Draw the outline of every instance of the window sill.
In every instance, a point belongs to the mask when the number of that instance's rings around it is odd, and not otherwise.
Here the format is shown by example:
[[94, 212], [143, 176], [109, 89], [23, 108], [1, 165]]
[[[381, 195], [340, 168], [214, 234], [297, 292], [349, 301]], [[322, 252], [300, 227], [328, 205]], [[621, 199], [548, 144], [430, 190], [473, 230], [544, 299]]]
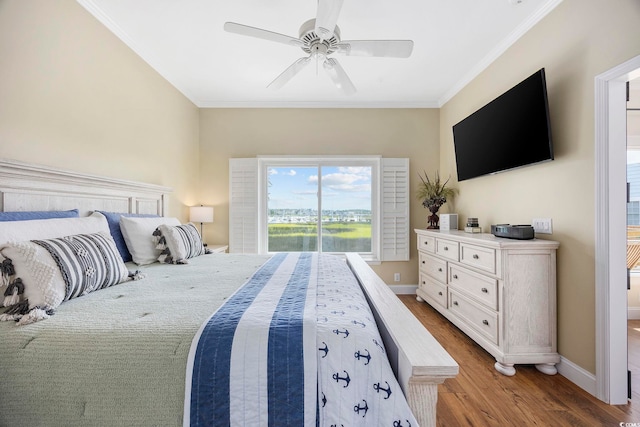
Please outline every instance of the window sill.
[[361, 256], [365, 262], [370, 265], [380, 265], [381, 263], [381, 261], [373, 256], [374, 255], [361, 255]]

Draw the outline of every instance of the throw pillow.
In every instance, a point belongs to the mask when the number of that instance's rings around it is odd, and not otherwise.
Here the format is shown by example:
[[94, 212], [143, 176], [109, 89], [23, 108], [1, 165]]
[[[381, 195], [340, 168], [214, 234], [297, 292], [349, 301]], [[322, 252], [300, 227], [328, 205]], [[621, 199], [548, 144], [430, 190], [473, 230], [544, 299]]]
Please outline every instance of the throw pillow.
[[152, 218], [127, 217], [121, 217], [120, 222], [120, 227], [127, 246], [132, 256], [132, 261], [139, 265], [144, 265], [156, 262], [161, 250], [156, 249], [156, 245], [153, 239], [153, 233], [156, 228], [163, 224], [172, 225], [180, 225], [179, 219], [173, 218], [162, 217]]
[[175, 226], [165, 225], [161, 225], [155, 230], [153, 234], [157, 242], [156, 249], [161, 251], [158, 261], [162, 263], [175, 264], [186, 264], [188, 259], [196, 257], [210, 252], [204, 246], [200, 235], [197, 229], [191, 222], [187, 224]]
[[158, 217], [160, 215], [148, 214], [123, 213], [100, 211], [95, 211], [104, 215], [107, 220], [110, 232], [122, 257], [124, 262], [128, 262], [132, 261], [132, 256], [127, 246], [121, 230], [120, 223], [121, 217]]
[[[27, 241], [37, 239], [48, 239], [77, 234], [87, 234], [100, 232], [104, 231], [108, 232], [108, 225], [104, 216], [98, 213], [92, 215], [87, 217], [77, 218], [73, 217], [65, 218], [19, 220], [15, 221], [4, 221], [0, 222], [0, 247], [7, 242], [16, 242]], [[8, 283], [4, 276], [0, 274], [0, 307], [2, 307], [3, 296], [6, 290]]]
[[2, 255], [9, 263], [4, 270], [9, 282], [4, 295], [4, 304], [9, 309], [1, 316], [0, 320], [19, 320], [21, 324], [29, 323], [49, 317], [58, 306], [65, 301], [130, 280], [143, 277], [128, 271], [119, 254], [112, 238], [108, 232], [92, 234], [75, 235], [52, 239], [27, 241], [8, 244], [0, 249]]

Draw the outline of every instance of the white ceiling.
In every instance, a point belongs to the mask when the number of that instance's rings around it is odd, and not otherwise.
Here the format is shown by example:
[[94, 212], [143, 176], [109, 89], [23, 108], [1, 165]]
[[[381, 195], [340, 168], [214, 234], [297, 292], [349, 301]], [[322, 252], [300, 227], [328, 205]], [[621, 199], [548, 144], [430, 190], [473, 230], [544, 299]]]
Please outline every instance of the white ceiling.
[[345, 0], [337, 22], [343, 40], [410, 39], [415, 42], [411, 58], [389, 58], [351, 57], [334, 54], [357, 88], [356, 95], [346, 96], [335, 87], [320, 65], [311, 64], [278, 91], [265, 87], [297, 59], [306, 55], [300, 48], [226, 32], [222, 28], [226, 21], [257, 27], [297, 38], [300, 24], [316, 16], [317, 0], [77, 0], [83, 6], [198, 107], [367, 107], [440, 107], [563, 0]]

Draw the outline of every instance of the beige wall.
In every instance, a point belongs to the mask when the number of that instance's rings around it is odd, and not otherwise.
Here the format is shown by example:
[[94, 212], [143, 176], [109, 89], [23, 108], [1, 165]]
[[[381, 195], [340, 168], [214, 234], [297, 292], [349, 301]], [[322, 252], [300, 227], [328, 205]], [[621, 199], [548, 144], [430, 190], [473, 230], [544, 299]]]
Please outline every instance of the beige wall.
[[445, 172], [456, 172], [451, 126], [540, 68], [545, 67], [546, 71], [555, 155], [554, 161], [496, 175], [464, 181], [458, 184], [460, 192], [456, 206], [462, 217], [477, 216], [484, 228], [496, 223], [529, 224], [534, 217], [552, 217], [554, 234], [542, 237], [559, 241], [558, 264], [558, 321], [559, 353], [590, 372], [595, 373], [595, 227], [594, 88], [595, 76], [640, 54], [640, 3], [636, 0], [565, 0], [560, 5], [442, 108], [440, 126], [441, 138], [440, 167]]
[[0, 157], [125, 179], [137, 180], [174, 187], [174, 194], [170, 206], [170, 214], [186, 219], [186, 205], [194, 203], [198, 174], [198, 109], [74, 0], [0, 0]]
[[[228, 159], [234, 157], [254, 157], [258, 155], [381, 155], [385, 157], [410, 157], [411, 189], [411, 229], [426, 226], [427, 211], [413, 197], [416, 191], [417, 172], [424, 170], [434, 171], [438, 168], [439, 120], [439, 110], [435, 109], [202, 109], [200, 115], [202, 203], [214, 205], [215, 209], [215, 223], [206, 226], [205, 234], [207, 241], [215, 243], [228, 242]], [[385, 282], [393, 284], [393, 273], [401, 272], [401, 283], [418, 284], [415, 236], [411, 231], [411, 262], [388, 262], [374, 267]], [[446, 212], [446, 204], [441, 212]]]

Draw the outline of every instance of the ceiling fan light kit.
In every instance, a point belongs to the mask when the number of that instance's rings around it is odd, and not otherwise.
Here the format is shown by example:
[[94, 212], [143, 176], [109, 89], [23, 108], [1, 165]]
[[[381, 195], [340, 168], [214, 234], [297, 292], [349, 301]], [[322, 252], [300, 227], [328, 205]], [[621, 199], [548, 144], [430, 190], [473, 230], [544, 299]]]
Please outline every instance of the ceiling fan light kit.
[[336, 58], [328, 56], [335, 53], [350, 56], [387, 57], [407, 58], [411, 55], [413, 47], [413, 40], [361, 40], [341, 41], [339, 28], [336, 24], [344, 0], [318, 0], [318, 6], [316, 18], [307, 21], [301, 25], [298, 38], [285, 35], [262, 29], [231, 22], [225, 22], [224, 27], [225, 31], [285, 44], [300, 48], [308, 55], [297, 60], [286, 69], [267, 86], [276, 90], [282, 87], [310, 63], [312, 59], [322, 63], [325, 70], [335, 85], [339, 89], [346, 95], [353, 95], [357, 90]]

